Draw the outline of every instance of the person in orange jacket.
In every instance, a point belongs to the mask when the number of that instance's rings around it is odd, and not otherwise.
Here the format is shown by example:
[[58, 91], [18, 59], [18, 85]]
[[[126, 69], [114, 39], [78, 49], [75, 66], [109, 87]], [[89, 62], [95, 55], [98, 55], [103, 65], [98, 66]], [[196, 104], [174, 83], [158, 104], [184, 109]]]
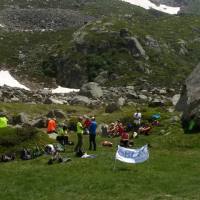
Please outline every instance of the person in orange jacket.
[[56, 120], [54, 117], [53, 119], [49, 119], [48, 122], [47, 129], [47, 133], [51, 133], [56, 132]]

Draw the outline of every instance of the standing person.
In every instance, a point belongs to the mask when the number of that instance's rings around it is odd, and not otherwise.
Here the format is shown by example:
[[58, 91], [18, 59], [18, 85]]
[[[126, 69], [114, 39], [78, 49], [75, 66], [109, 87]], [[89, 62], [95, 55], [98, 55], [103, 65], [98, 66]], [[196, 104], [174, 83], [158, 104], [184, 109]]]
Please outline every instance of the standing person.
[[82, 123], [83, 119], [84, 118], [80, 117], [79, 116], [78, 121], [76, 125], [77, 131], [76, 129], [77, 136], [77, 140], [78, 138], [77, 144], [74, 150], [76, 153], [82, 151], [83, 141], [83, 134], [84, 130], [83, 125]]
[[0, 128], [6, 128], [7, 126], [8, 121], [7, 117], [3, 114], [1, 114], [0, 119]]
[[92, 150], [92, 144], [93, 146], [93, 150], [96, 151], [96, 132], [97, 124], [95, 120], [95, 117], [92, 117], [91, 121], [92, 119], [89, 129], [89, 150]]
[[142, 115], [139, 111], [139, 109], [137, 109], [133, 116], [134, 118], [134, 131], [138, 132], [139, 127], [140, 127]]
[[53, 119], [49, 119], [48, 122], [47, 129], [47, 133], [51, 133], [55, 132], [56, 134], [56, 120], [54, 117]]
[[85, 116], [84, 126], [84, 130], [85, 134], [87, 134], [88, 136], [89, 132], [89, 128], [91, 124], [91, 121], [88, 116]]

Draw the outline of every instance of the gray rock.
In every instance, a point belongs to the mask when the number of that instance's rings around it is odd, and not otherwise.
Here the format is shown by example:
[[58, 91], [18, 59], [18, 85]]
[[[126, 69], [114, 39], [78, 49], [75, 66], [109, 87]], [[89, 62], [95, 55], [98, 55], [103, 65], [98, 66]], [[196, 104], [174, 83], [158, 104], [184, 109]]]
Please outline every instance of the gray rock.
[[187, 125], [191, 119], [193, 117], [196, 122], [197, 125], [200, 129], [200, 78], [199, 80], [200, 72], [200, 64], [197, 65], [197, 66], [192, 72], [186, 80], [182, 91], [181, 96], [177, 104], [176, 105], [176, 110], [182, 111], [183, 112], [182, 119], [184, 125]]
[[47, 126], [47, 118], [43, 118], [45, 117], [37, 119], [36, 119], [31, 122], [31, 126], [37, 128], [46, 128]]
[[118, 106], [120, 107], [125, 105], [126, 101], [126, 99], [122, 97], [120, 97], [117, 101]]
[[141, 94], [138, 96], [140, 100], [146, 101], [148, 98], [146, 95]]
[[128, 37], [129, 35], [130, 34], [128, 29], [127, 28], [124, 28], [120, 29], [120, 37]]
[[172, 123], [180, 121], [180, 118], [177, 116], [173, 116], [170, 120]]
[[138, 99], [139, 98], [137, 94], [135, 93], [137, 92], [127, 92], [126, 97], [129, 99]]
[[149, 101], [149, 106], [152, 107], [157, 107], [164, 106], [164, 101], [160, 99], [153, 99], [150, 103]]
[[173, 96], [171, 100], [173, 105], [176, 106], [176, 104], [177, 104], [179, 100], [181, 95], [179, 94], [177, 94]]
[[14, 116], [13, 116], [12, 120], [12, 124], [16, 125], [19, 124], [23, 125], [30, 124], [27, 114], [23, 113], [19, 113], [18, 115]]
[[100, 73], [99, 74], [94, 80], [95, 82], [101, 85], [102, 84], [103, 86], [104, 82], [105, 84], [108, 79], [108, 72], [107, 71], [103, 71]]
[[103, 92], [101, 87], [97, 84], [99, 83], [92, 82], [90, 82], [85, 84], [81, 87], [80, 92], [80, 94], [89, 97], [96, 99], [101, 97], [103, 96]]
[[48, 98], [43, 102], [46, 104], [61, 104], [61, 105], [65, 103], [61, 100], [56, 99], [52, 97], [50, 97]]
[[146, 53], [142, 46], [136, 37], [128, 37], [124, 38], [127, 40], [127, 46], [133, 56], [140, 57], [138, 56], [146, 57]]
[[161, 89], [160, 91], [159, 89], [159, 94], [162, 95], [166, 95], [167, 93], [166, 89]]
[[88, 97], [79, 95], [80, 96], [76, 96], [71, 99], [70, 104], [77, 104], [84, 105], [88, 105], [92, 102], [91, 101]]
[[105, 109], [105, 112], [108, 113], [112, 113], [120, 109], [120, 106], [116, 103], [111, 103], [107, 105]]
[[54, 110], [51, 110], [46, 116], [50, 118], [56, 117], [57, 118], [61, 118], [61, 119], [65, 118], [65, 113], [61, 110], [56, 110], [58, 109]]

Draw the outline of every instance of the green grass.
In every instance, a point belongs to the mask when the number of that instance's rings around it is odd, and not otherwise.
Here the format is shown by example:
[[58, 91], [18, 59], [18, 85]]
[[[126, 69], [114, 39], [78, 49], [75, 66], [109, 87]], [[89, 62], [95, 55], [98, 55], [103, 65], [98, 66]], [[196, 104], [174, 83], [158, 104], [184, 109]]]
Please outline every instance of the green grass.
[[[44, 156], [32, 161], [17, 161], [0, 165], [0, 183], [1, 189], [0, 198], [5, 200], [26, 199], [37, 199], [41, 200], [48, 199], [92, 199], [133, 199], [172, 199], [199, 199], [199, 186], [200, 181], [198, 177], [199, 171], [200, 157], [198, 149], [195, 148], [185, 149], [181, 147], [176, 150], [172, 148], [167, 150], [161, 143], [159, 148], [153, 146], [150, 150], [150, 159], [142, 164], [134, 165], [117, 162], [115, 171], [113, 171], [114, 155], [116, 147], [110, 148], [103, 148], [98, 144], [97, 158], [93, 159], [84, 159], [76, 158], [71, 154], [72, 148], [68, 149], [66, 154], [72, 158], [72, 162], [64, 164], [55, 164], [49, 167], [47, 164], [49, 157]], [[143, 135], [135, 141], [137, 147], [145, 144]], [[155, 141], [150, 135], [146, 140], [151, 141]], [[98, 137], [98, 142], [103, 139]], [[115, 145], [117, 140], [116, 138]]]
[[[49, 156], [43, 156], [34, 160], [26, 161], [17, 160], [9, 163], [0, 163], [0, 199], [9, 200], [22, 200], [28, 199], [32, 200], [75, 199], [87, 200], [120, 199], [126, 200], [130, 199], [151, 200], [198, 200], [200, 197], [200, 191], [199, 187], [200, 181], [199, 177], [200, 169], [200, 156], [199, 152], [200, 144], [200, 134], [184, 134], [179, 121], [177, 122], [171, 122], [171, 117], [180, 113], [170, 113], [166, 112], [165, 108], [156, 108], [141, 107], [142, 114], [144, 119], [148, 119], [153, 113], [161, 113], [161, 125], [153, 129], [150, 136], [140, 136], [134, 140], [134, 147], [136, 148], [146, 144], [150, 144], [150, 159], [144, 163], [135, 165], [123, 163], [117, 161], [115, 171], [113, 171], [114, 155], [120, 138], [103, 138], [97, 135], [97, 152], [87, 151], [88, 147], [88, 136], [84, 136], [84, 147], [88, 153], [97, 155], [96, 159], [83, 159], [77, 158], [72, 154], [74, 146], [68, 146], [64, 154], [73, 159], [70, 163], [47, 165]], [[88, 108], [76, 107], [74, 105], [73, 110], [77, 110], [77, 113], [83, 114], [84, 112], [96, 114], [98, 123], [115, 121], [117, 119], [131, 119], [131, 115], [135, 111], [135, 107], [125, 107], [120, 111], [109, 114], [104, 114], [104, 107], [94, 111]], [[16, 111], [16, 106], [22, 110], [27, 109], [27, 105], [5, 105], [1, 106], [9, 112]], [[46, 105], [39, 105], [37, 110], [36, 105], [31, 108], [38, 114], [40, 109], [46, 113], [47, 109]], [[104, 140], [108, 140], [113, 142], [113, 147], [102, 147], [100, 143]], [[76, 134], [70, 133], [70, 140], [76, 142]], [[165, 134], [161, 134], [161, 130], [165, 130]], [[54, 108], [60, 108], [63, 106], [55, 106]], [[68, 111], [69, 107], [62, 108]]]

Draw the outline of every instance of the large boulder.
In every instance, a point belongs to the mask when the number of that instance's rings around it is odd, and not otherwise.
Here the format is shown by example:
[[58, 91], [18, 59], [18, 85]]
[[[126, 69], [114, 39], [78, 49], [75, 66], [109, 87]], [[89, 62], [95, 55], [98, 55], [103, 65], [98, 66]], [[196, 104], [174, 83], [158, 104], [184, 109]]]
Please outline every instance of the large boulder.
[[14, 116], [13, 116], [12, 120], [12, 124], [15, 125], [19, 124], [22, 125], [30, 125], [30, 122], [28, 117], [26, 113], [20, 113], [18, 114]]
[[37, 128], [46, 128], [47, 124], [47, 118], [43, 117], [42, 118], [36, 119], [35, 119], [31, 122], [31, 126]]
[[199, 80], [200, 74], [200, 62], [195, 69], [192, 72], [187, 79], [186, 78], [185, 84], [183, 87], [181, 96], [176, 106], [176, 110], [184, 112], [183, 113], [182, 117], [183, 125], [187, 126], [191, 119], [194, 119], [198, 128], [200, 128], [200, 78]]
[[58, 109], [54, 110], [51, 110], [46, 116], [49, 118], [53, 118], [54, 117], [62, 119], [65, 118], [65, 113], [61, 110], [56, 110]]
[[141, 57], [139, 56], [143, 57], [146, 57], [146, 53], [144, 49], [136, 37], [127, 37], [125, 38], [127, 41], [127, 48], [130, 50], [131, 54], [135, 57]]
[[89, 97], [96, 99], [101, 97], [103, 96], [103, 92], [101, 87], [97, 84], [99, 83], [92, 82], [90, 82], [85, 84], [81, 87], [80, 92], [80, 94]]
[[88, 97], [79, 95], [74, 97], [73, 97], [70, 102], [70, 104], [75, 105], [73, 104], [86, 105], [90, 105], [91, 101]]

